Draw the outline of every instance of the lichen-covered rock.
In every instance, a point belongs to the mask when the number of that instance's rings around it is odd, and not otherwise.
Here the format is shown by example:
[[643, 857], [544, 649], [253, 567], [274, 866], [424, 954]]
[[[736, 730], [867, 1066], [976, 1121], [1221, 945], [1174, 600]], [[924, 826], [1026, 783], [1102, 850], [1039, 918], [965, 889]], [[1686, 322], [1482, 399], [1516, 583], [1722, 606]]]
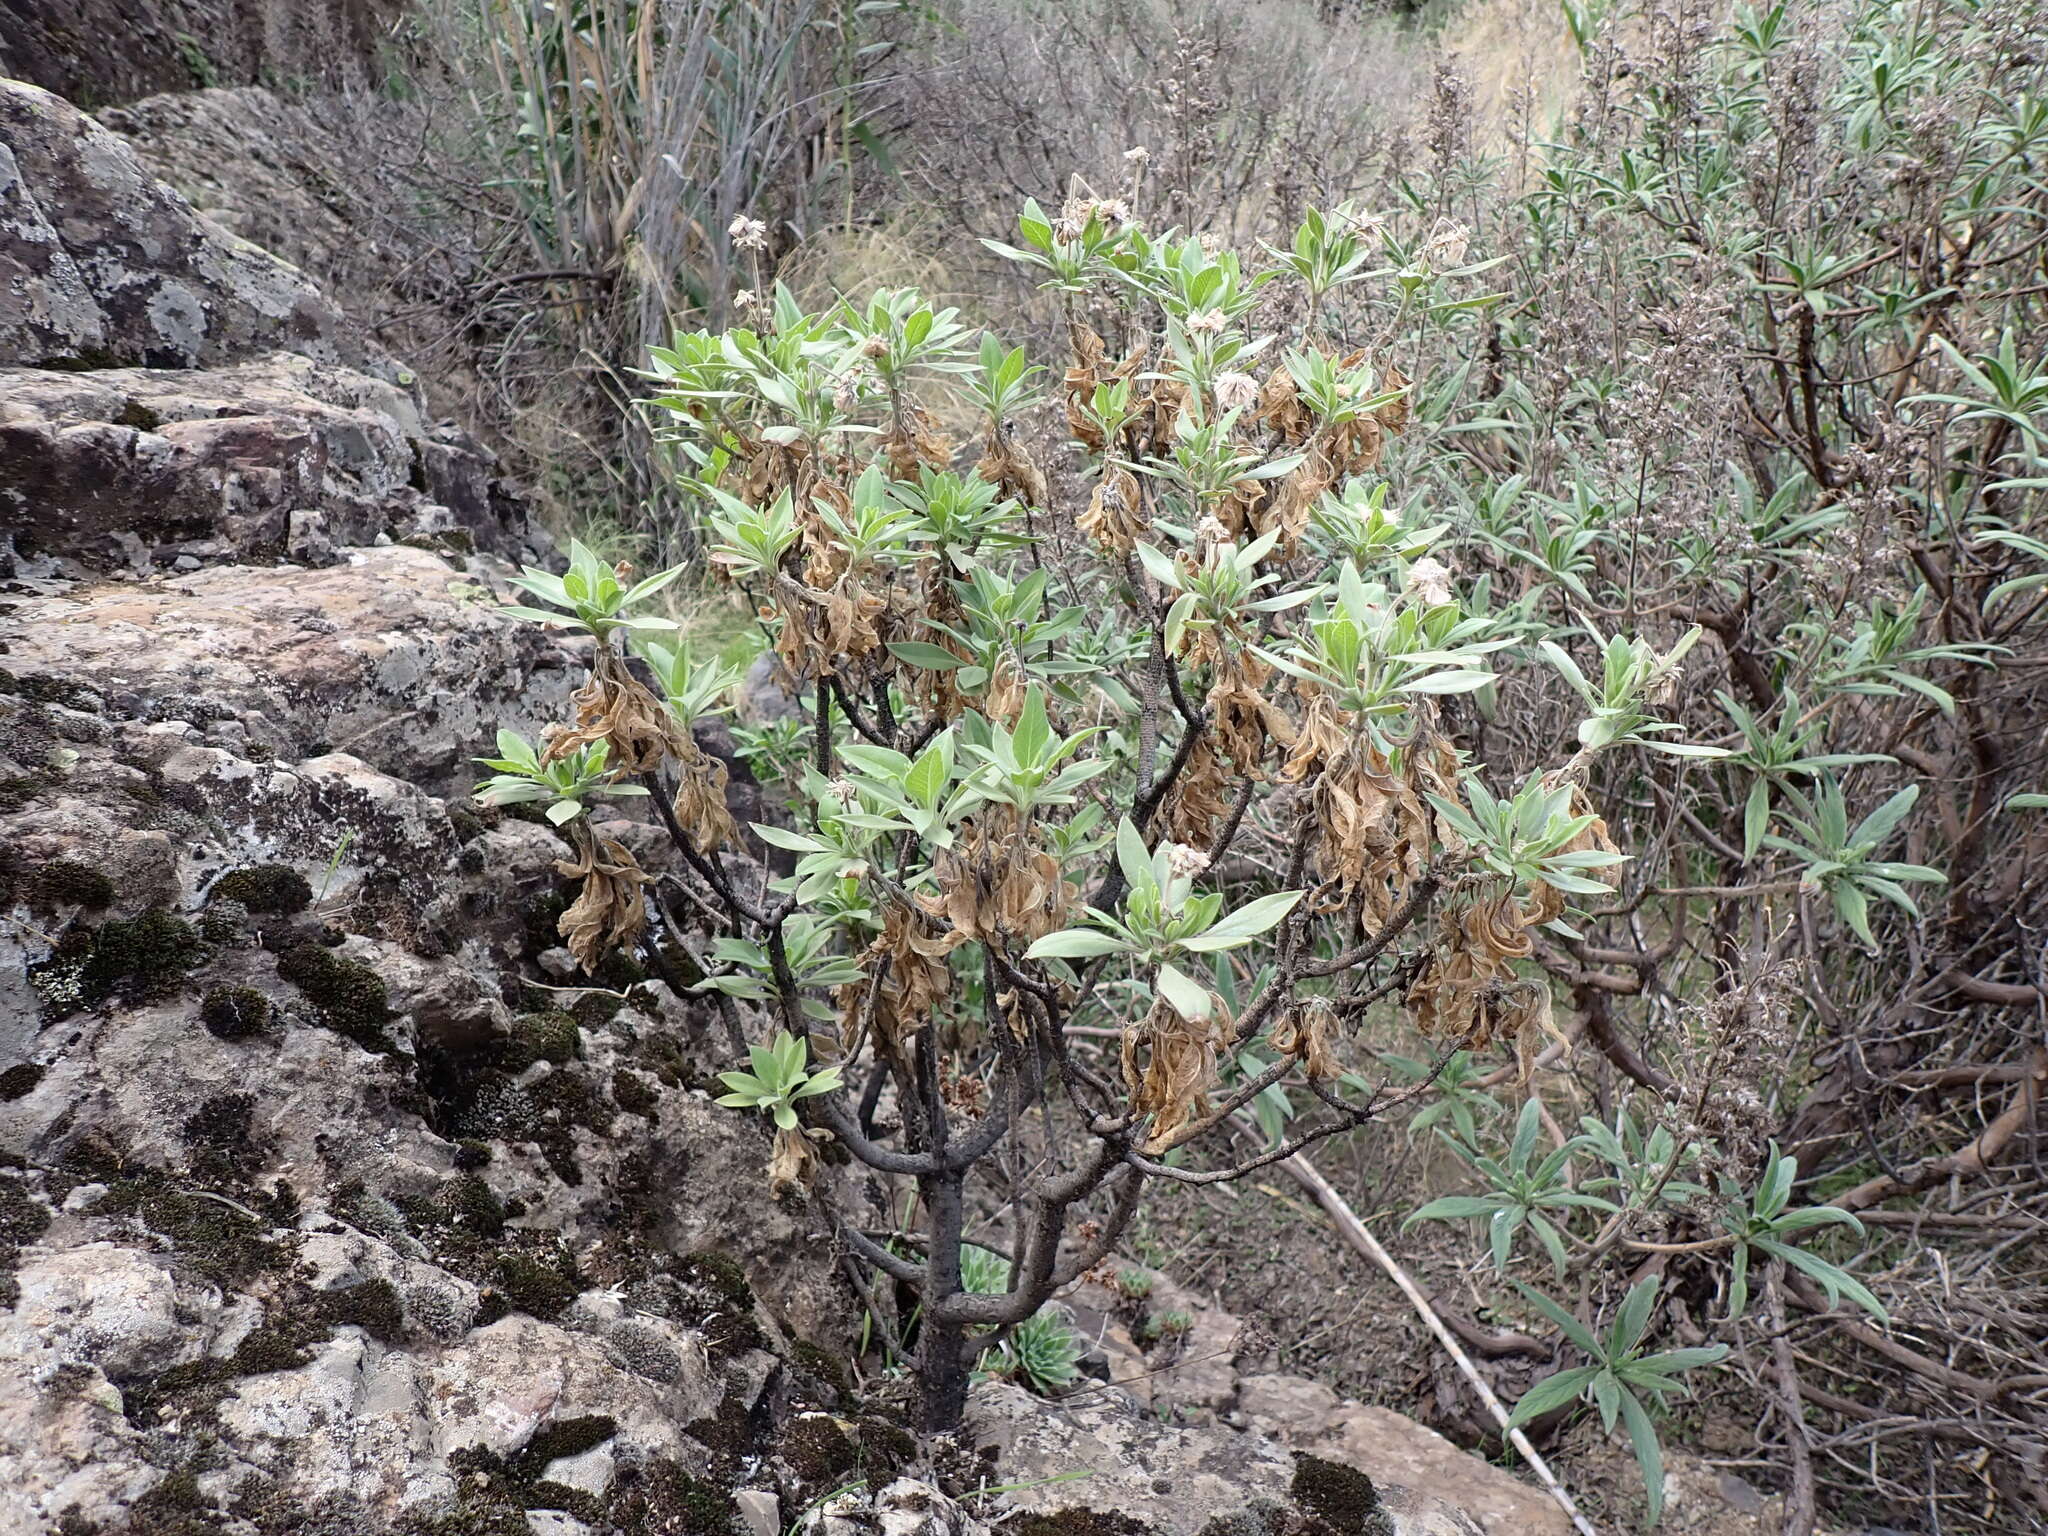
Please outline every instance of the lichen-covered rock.
[[0, 814], [0, 1073], [0, 1530], [157, 1530], [232, 1510], [259, 1536], [318, 1530], [383, 1536], [457, 1520], [494, 1530], [532, 1509], [597, 1529], [718, 1529], [743, 1466], [779, 1465], [777, 1434], [804, 1402], [778, 1355], [804, 1340], [841, 1350], [858, 1314], [830, 1259], [829, 1218], [808, 1204], [765, 1199], [761, 1128], [708, 1102], [707, 1019], [661, 990], [543, 989], [530, 981], [557, 911], [554, 831], [451, 805], [350, 755], [254, 760], [203, 740], [198, 726], [114, 718], [117, 696], [41, 672], [0, 677], [0, 725], [23, 785]]
[[282, 346], [323, 359], [361, 364], [382, 359], [295, 268], [209, 224], [148, 172], [127, 143], [57, 96], [11, 79], [0, 83], [0, 356], [42, 366], [132, 366], [182, 368], [208, 366]]
[[207, 563], [247, 557], [304, 557], [307, 522], [315, 518], [328, 548], [407, 540], [453, 553], [481, 550], [526, 559], [543, 558], [542, 540], [493, 476], [490, 461], [460, 434], [426, 426], [411, 392], [362, 372], [285, 351], [208, 369], [105, 368], [88, 371], [0, 369], [0, 539], [28, 561], [56, 557], [142, 569], [183, 559]]
[[[986, 1536], [991, 1526], [927, 1481], [903, 1476], [878, 1489], [860, 1486], [848, 1489], [808, 1510], [799, 1527], [802, 1536]], [[765, 1522], [756, 1528], [756, 1536], [765, 1536], [771, 1529]], [[743, 1512], [749, 1507], [746, 1492], [739, 1496]]]
[[1005, 1485], [1023, 1485], [1002, 1496], [1001, 1505], [1030, 1517], [1082, 1511], [1099, 1517], [1095, 1524], [1077, 1520], [1065, 1528], [1108, 1535], [1141, 1529], [1163, 1536], [1276, 1536], [1289, 1529], [1295, 1466], [1288, 1454], [1270, 1440], [1219, 1429], [1170, 1425], [1144, 1413], [1122, 1393], [1110, 1392], [1083, 1398], [1055, 1413], [1014, 1385], [992, 1381], [974, 1389], [965, 1432], [977, 1447], [994, 1447]]
[[29, 0], [0, 2], [0, 75], [27, 80], [91, 108], [160, 91], [263, 78], [296, 82], [301, 88], [319, 84], [359, 84], [374, 78], [391, 22], [401, 8], [392, 0], [76, 0], [54, 5]]
[[6, 668], [17, 676], [91, 688], [118, 714], [148, 721], [183, 721], [245, 753], [252, 745], [286, 761], [331, 752], [354, 754], [383, 773], [435, 787], [467, 778], [468, 759], [488, 749], [500, 724], [534, 734], [543, 721], [558, 717], [575, 678], [563, 646], [534, 627], [497, 615], [478, 574], [461, 572], [430, 552], [396, 546], [352, 552], [346, 564], [316, 571], [293, 567], [219, 567], [142, 586], [92, 588], [18, 602], [0, 624]]
[[1451, 1536], [1569, 1536], [1571, 1525], [1561, 1508], [1539, 1488], [1458, 1448], [1436, 1432], [1390, 1409], [1343, 1399], [1328, 1387], [1309, 1378], [1240, 1366], [1248, 1338], [1239, 1320], [1201, 1295], [1142, 1265], [1122, 1263], [1110, 1275], [1081, 1283], [1070, 1299], [1077, 1318], [1102, 1350], [1110, 1377], [1149, 1415], [1191, 1426], [1223, 1426], [1268, 1437], [1278, 1445], [1364, 1476], [1377, 1487], [1396, 1529]]

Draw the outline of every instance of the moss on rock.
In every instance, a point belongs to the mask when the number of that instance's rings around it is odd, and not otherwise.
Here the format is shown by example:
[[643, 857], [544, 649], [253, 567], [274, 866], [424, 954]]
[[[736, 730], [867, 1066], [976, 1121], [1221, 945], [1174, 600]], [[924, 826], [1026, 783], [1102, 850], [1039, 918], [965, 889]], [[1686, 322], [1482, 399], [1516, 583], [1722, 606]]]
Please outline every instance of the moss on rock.
[[201, 1003], [200, 1017], [210, 1033], [223, 1040], [243, 1040], [263, 1035], [270, 1027], [273, 1011], [269, 999], [254, 987], [221, 985], [208, 990]]
[[194, 1151], [194, 1172], [206, 1182], [245, 1186], [267, 1161], [271, 1150], [269, 1142], [254, 1131], [254, 1096], [244, 1093], [214, 1095], [206, 1100], [181, 1125], [183, 1140]]
[[515, 1074], [536, 1061], [545, 1060], [558, 1065], [566, 1065], [580, 1054], [580, 1032], [575, 1016], [563, 1011], [552, 1010], [522, 1015], [513, 1023], [511, 1044], [504, 1050], [504, 1067]]
[[736, 1507], [729, 1493], [715, 1485], [696, 1479], [676, 1464], [660, 1457], [636, 1466], [622, 1467], [610, 1503], [609, 1517], [616, 1529], [632, 1532], [657, 1532], [679, 1536], [731, 1536], [740, 1529]]
[[311, 904], [313, 895], [309, 882], [295, 869], [285, 864], [264, 864], [238, 868], [222, 874], [208, 892], [209, 899], [238, 902], [252, 913], [292, 915], [302, 912]]
[[544, 1255], [519, 1251], [500, 1254], [493, 1271], [493, 1287], [510, 1308], [543, 1321], [553, 1321], [579, 1296], [582, 1284], [567, 1250], [557, 1245], [554, 1253]]
[[0, 1177], [0, 1246], [13, 1246], [34, 1241], [46, 1231], [52, 1220], [49, 1211], [14, 1180]]
[[763, 1345], [764, 1339], [755, 1317], [755, 1295], [742, 1267], [729, 1254], [707, 1248], [687, 1256], [676, 1270], [676, 1276], [695, 1301], [695, 1315], [685, 1319], [701, 1329], [713, 1355], [737, 1353]]
[[278, 974], [318, 1006], [325, 1026], [370, 1050], [391, 1054], [397, 1050], [384, 1028], [391, 1016], [386, 985], [378, 973], [317, 943], [304, 942], [286, 951], [278, 960]]
[[389, 1280], [379, 1277], [318, 1294], [318, 1308], [320, 1315], [337, 1325], [360, 1327], [373, 1338], [392, 1344], [402, 1341], [406, 1333], [403, 1307], [397, 1290]]
[[156, 906], [131, 919], [112, 919], [93, 929], [75, 926], [63, 932], [50, 958], [30, 968], [29, 976], [51, 1016], [59, 1018], [117, 995], [133, 1004], [154, 1001], [174, 994], [184, 974], [204, 959], [206, 948], [192, 925]]
[[1009, 1528], [1017, 1536], [1152, 1536], [1151, 1528], [1132, 1517], [1111, 1511], [1101, 1511], [1075, 1506], [1052, 1511], [1025, 1515]]
[[777, 1456], [788, 1473], [795, 1502], [805, 1505], [848, 1482], [861, 1465], [861, 1456], [852, 1439], [832, 1416], [821, 1412], [797, 1415], [786, 1427], [776, 1447]]
[[1289, 1492], [1298, 1508], [1322, 1529], [1343, 1536], [1392, 1536], [1393, 1527], [1383, 1508], [1371, 1478], [1357, 1469], [1297, 1451], [1296, 1470]]
[[624, 1067], [614, 1071], [611, 1081], [612, 1100], [625, 1112], [651, 1120], [656, 1119], [659, 1097], [655, 1089], [636, 1072]]
[[539, 1428], [522, 1452], [522, 1459], [537, 1470], [543, 1469], [553, 1460], [579, 1455], [614, 1437], [618, 1431], [616, 1421], [607, 1415], [587, 1415], [555, 1420]]
[[103, 873], [88, 866], [67, 860], [56, 860], [44, 865], [37, 871], [33, 889], [37, 903], [46, 907], [74, 906], [98, 910], [110, 905], [115, 895], [112, 881]]
[[[223, 1285], [243, 1285], [260, 1273], [285, 1269], [292, 1257], [292, 1244], [261, 1238], [259, 1224], [221, 1201], [198, 1194], [168, 1189], [144, 1196], [133, 1206], [141, 1221], [171, 1243], [179, 1260], [194, 1272]], [[118, 1189], [100, 1203], [119, 1202]]]

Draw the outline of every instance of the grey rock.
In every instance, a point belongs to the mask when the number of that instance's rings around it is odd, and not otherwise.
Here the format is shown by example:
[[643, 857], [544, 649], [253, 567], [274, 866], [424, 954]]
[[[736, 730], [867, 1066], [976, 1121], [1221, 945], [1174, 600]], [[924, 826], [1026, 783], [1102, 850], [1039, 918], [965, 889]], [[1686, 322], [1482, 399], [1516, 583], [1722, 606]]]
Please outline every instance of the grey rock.
[[772, 1490], [749, 1488], [735, 1491], [734, 1501], [742, 1523], [753, 1536], [781, 1536], [783, 1528], [778, 1497]]
[[185, 368], [216, 365], [255, 351], [284, 345], [313, 357], [364, 364], [377, 356], [295, 268], [209, 223], [149, 173], [128, 143], [60, 98], [21, 81], [0, 82], [0, 356], [33, 362]]
[[976, 1446], [996, 1446], [1005, 1483], [1030, 1485], [1000, 1496], [999, 1507], [1045, 1515], [1072, 1509], [1120, 1513], [1165, 1536], [1194, 1536], [1215, 1517], [1237, 1520], [1246, 1536], [1276, 1536], [1286, 1521], [1294, 1472], [1292, 1457], [1268, 1439], [1219, 1429], [1173, 1426], [1146, 1414], [1119, 1392], [1080, 1400], [1070, 1407], [1045, 1405], [1011, 1384], [991, 1382], [974, 1389], [966, 1427]]
[[431, 437], [409, 392], [368, 373], [286, 351], [277, 351], [209, 368], [0, 369], [0, 528], [22, 556], [59, 556], [107, 566], [128, 560], [137, 541], [167, 548], [163, 560], [187, 571], [197, 562], [267, 555], [324, 563], [339, 546], [369, 545], [393, 531], [456, 553], [476, 549], [526, 558], [535, 553], [523, 508], [497, 490], [489, 460]]
[[561, 716], [573, 680], [558, 642], [465, 593], [479, 588], [432, 553], [396, 546], [352, 553], [347, 564], [325, 569], [222, 567], [154, 583], [22, 601], [0, 625], [16, 675], [88, 681], [119, 699], [128, 715], [161, 720], [183, 710], [189, 698], [241, 723], [282, 758], [326, 751], [355, 754], [379, 771], [438, 788], [471, 780], [470, 757], [488, 747], [501, 724], [535, 735], [543, 721]]
[[0, 37], [0, 74], [30, 81], [78, 102], [125, 101], [160, 90], [186, 90], [215, 80], [291, 79], [304, 87], [366, 83], [372, 76], [396, 6], [389, 0], [247, 0], [231, 6], [211, 0], [68, 0], [62, 5], [9, 3]]

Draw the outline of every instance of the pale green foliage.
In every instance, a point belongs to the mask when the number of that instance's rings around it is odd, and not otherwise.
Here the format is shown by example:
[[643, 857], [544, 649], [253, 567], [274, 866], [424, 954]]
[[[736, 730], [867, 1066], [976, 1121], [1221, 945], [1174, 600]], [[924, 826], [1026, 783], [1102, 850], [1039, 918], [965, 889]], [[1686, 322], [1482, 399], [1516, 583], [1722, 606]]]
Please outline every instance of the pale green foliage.
[[719, 1077], [729, 1091], [714, 1101], [725, 1107], [757, 1110], [770, 1116], [780, 1130], [795, 1131], [799, 1124], [794, 1104], [803, 1099], [835, 1091], [842, 1085], [837, 1065], [827, 1065], [815, 1071], [808, 1070], [809, 1049], [807, 1043], [782, 1030], [768, 1046], [755, 1045], [748, 1048], [752, 1071], [737, 1070], [722, 1072]]
[[1664, 1411], [1669, 1397], [1687, 1392], [1681, 1378], [1689, 1371], [1719, 1362], [1730, 1352], [1725, 1344], [1657, 1351], [1645, 1348], [1645, 1337], [1660, 1287], [1660, 1277], [1650, 1274], [1630, 1288], [1605, 1335], [1597, 1335], [1569, 1311], [1530, 1286], [1516, 1285], [1531, 1305], [1548, 1318], [1591, 1363], [1561, 1370], [1539, 1383], [1519, 1399], [1509, 1422], [1516, 1427], [1550, 1410], [1583, 1398], [1597, 1406], [1605, 1430], [1612, 1431], [1618, 1416], [1628, 1432], [1648, 1494], [1648, 1524], [1655, 1525], [1661, 1516], [1664, 1488], [1663, 1453], [1650, 1410]]
[[[1083, 1341], [1058, 1304], [1047, 1304], [1013, 1327], [1003, 1341], [981, 1354], [975, 1370], [982, 1375], [1012, 1378], [1043, 1396], [1056, 1396], [1073, 1385], [1079, 1376], [1078, 1363], [1086, 1352]], [[1007, 1258], [970, 1242], [960, 1247], [962, 1288], [972, 1294], [1000, 1295], [1010, 1290], [1011, 1267]]]
[[500, 610], [513, 616], [562, 627], [576, 624], [602, 640], [620, 628], [665, 630], [675, 628], [671, 620], [633, 611], [677, 579], [682, 571], [680, 565], [630, 583], [581, 542], [572, 540], [569, 567], [560, 577], [528, 566], [511, 582], [551, 606], [546, 610], [507, 604]]
[[1616, 852], [1594, 848], [1573, 849], [1569, 846], [1594, 824], [1592, 814], [1571, 815], [1573, 788], [1569, 782], [1551, 784], [1534, 775], [1509, 799], [1497, 800], [1476, 777], [1466, 783], [1469, 811], [1439, 797], [1431, 797], [1440, 814], [1470, 844], [1473, 854], [1488, 867], [1525, 888], [1539, 882], [1571, 895], [1600, 895], [1609, 887], [1583, 872], [1621, 865], [1626, 857]]
[[1852, 1213], [1831, 1205], [1787, 1209], [1797, 1170], [1796, 1158], [1779, 1155], [1775, 1142], [1771, 1145], [1763, 1178], [1754, 1191], [1746, 1192], [1725, 1180], [1722, 1191], [1729, 1201], [1721, 1223], [1735, 1239], [1728, 1303], [1729, 1317], [1740, 1317], [1747, 1305], [1749, 1268], [1752, 1252], [1782, 1260], [1820, 1283], [1831, 1307], [1845, 1294], [1881, 1322], [1888, 1321], [1886, 1309], [1868, 1289], [1841, 1266], [1826, 1261], [1791, 1241], [1793, 1234], [1826, 1226], [1843, 1226], [1860, 1236], [1864, 1228]]
[[644, 796], [649, 792], [641, 785], [616, 780], [608, 763], [609, 745], [602, 740], [572, 750], [543, 765], [539, 752], [516, 732], [502, 728], [498, 734], [499, 757], [475, 759], [495, 772], [478, 787], [475, 797], [484, 806], [502, 806], [547, 802], [546, 817], [559, 827], [583, 815], [589, 798]]
[[1843, 793], [1832, 781], [1822, 781], [1810, 796], [1796, 788], [1788, 793], [1804, 814], [1785, 816], [1790, 837], [1766, 832], [1760, 841], [1794, 857], [1803, 865], [1803, 881], [1827, 893], [1840, 915], [1867, 947], [1876, 944], [1869, 922], [1869, 902], [1873, 896], [1888, 901], [1917, 918], [1920, 911], [1904, 887], [1913, 883], [1944, 884], [1946, 875], [1928, 866], [1877, 859], [1872, 855], [1895, 834], [1920, 795], [1919, 785], [1907, 785], [1851, 827]]

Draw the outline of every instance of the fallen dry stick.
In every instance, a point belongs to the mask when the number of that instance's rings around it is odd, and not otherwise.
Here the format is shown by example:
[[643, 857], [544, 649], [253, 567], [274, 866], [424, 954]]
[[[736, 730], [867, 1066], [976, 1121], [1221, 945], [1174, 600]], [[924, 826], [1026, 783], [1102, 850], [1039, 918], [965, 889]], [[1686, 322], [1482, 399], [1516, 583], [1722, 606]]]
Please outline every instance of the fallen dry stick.
[[1583, 1536], [1599, 1535], [1519, 1428], [1508, 1428], [1509, 1413], [1413, 1280], [1373, 1236], [1349, 1205], [1302, 1154], [1298, 1153], [1279, 1164], [1314, 1197], [1350, 1245], [1379, 1265], [1399, 1288], [1481, 1398], [1507, 1438]]

